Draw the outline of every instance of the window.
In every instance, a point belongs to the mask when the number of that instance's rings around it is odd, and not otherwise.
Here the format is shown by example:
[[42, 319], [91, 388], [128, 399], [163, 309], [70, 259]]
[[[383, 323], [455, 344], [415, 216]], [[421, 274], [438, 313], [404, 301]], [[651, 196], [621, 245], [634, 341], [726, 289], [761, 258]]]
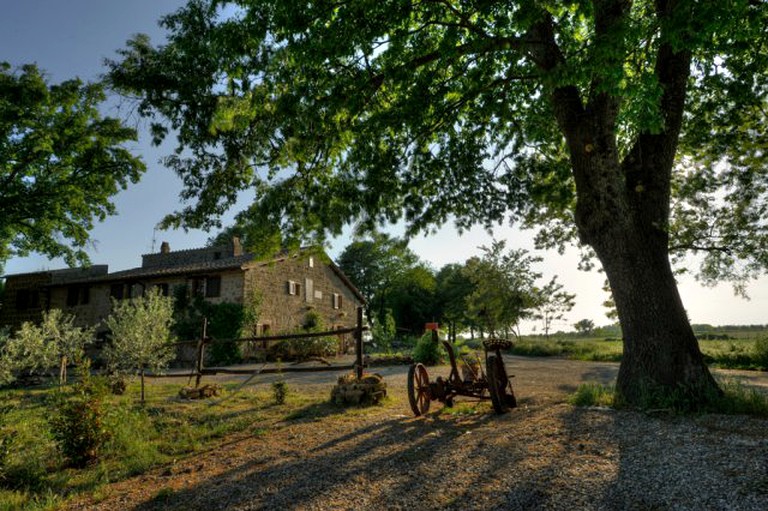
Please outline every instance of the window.
[[155, 287], [159, 290], [161, 295], [166, 297], [169, 296], [169, 285], [166, 283], [160, 283], [155, 285]]
[[20, 311], [39, 307], [39, 296], [37, 290], [27, 289], [19, 289], [16, 293], [16, 309]]
[[80, 304], [88, 304], [90, 300], [90, 290], [89, 286], [71, 286], [67, 288], [67, 292], [66, 305], [70, 307], [76, 306]]
[[192, 296], [204, 296], [205, 284], [205, 278], [194, 278], [191, 282], [191, 290]]
[[288, 295], [299, 295], [301, 291], [301, 286], [298, 282], [292, 281], [288, 281], [287, 284]]
[[117, 300], [121, 300], [124, 298], [125, 288], [124, 284], [113, 284], [110, 288], [110, 296]]
[[221, 277], [218, 276], [214, 277], [210, 277], [206, 279], [205, 296], [209, 298], [218, 297], [221, 295]]
[[332, 296], [332, 303], [333, 309], [341, 309], [343, 305], [343, 299], [342, 295], [335, 293]]
[[308, 264], [309, 268], [313, 268], [314, 266], [314, 258], [311, 256], [309, 256], [308, 260]]
[[311, 279], [305, 279], [305, 300], [310, 303], [313, 299], [314, 293], [313, 280]]

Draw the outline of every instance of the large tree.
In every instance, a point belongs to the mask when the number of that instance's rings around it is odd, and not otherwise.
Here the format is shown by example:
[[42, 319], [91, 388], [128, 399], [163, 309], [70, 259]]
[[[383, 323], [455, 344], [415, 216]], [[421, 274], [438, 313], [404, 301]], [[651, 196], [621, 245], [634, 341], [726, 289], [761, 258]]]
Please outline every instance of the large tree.
[[106, 98], [101, 84], [85, 84], [76, 79], [50, 86], [41, 72], [34, 65], [26, 65], [15, 71], [9, 64], [0, 62], [0, 267], [10, 257], [36, 252], [52, 257], [63, 257], [70, 264], [89, 262], [85, 251], [94, 220], [101, 220], [115, 212], [111, 197], [132, 182], [136, 182], [145, 169], [144, 164], [124, 147], [124, 143], [136, 139], [136, 131], [126, 127], [117, 119], [101, 116], [99, 106]]
[[717, 388], [703, 360], [678, 293], [668, 254], [693, 249], [705, 255], [702, 277], [742, 280], [767, 267], [765, 137], [768, 72], [768, 2], [751, 0], [705, 2], [690, 0], [495, 1], [409, 0], [359, 0], [343, 2], [250, 0], [244, 1], [195, 0], [161, 22], [169, 31], [168, 43], [154, 47], [145, 35], [134, 38], [110, 67], [113, 85], [140, 98], [140, 111], [155, 118], [158, 139], [176, 128], [180, 150], [166, 162], [184, 178], [186, 206], [167, 219], [167, 225], [207, 226], [213, 216], [233, 204], [240, 189], [256, 189], [254, 214], [281, 226], [286, 234], [336, 233], [353, 218], [365, 226], [403, 219], [411, 233], [453, 220], [461, 227], [510, 221], [543, 228], [538, 239], [543, 247], [577, 240], [597, 256], [609, 280], [624, 335], [625, 350], [616, 388], [628, 402], [635, 403], [659, 389], [684, 390], [692, 403], [701, 402]]

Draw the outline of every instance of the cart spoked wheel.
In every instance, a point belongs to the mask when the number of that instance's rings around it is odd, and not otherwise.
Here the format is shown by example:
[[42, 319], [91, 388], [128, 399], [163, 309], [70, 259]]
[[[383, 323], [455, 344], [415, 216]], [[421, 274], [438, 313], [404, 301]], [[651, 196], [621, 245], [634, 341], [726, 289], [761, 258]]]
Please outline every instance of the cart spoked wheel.
[[517, 406], [516, 400], [511, 383], [507, 374], [502, 357], [494, 354], [489, 354], [487, 358], [487, 372], [488, 386], [493, 406], [496, 413], [500, 414], [504, 413]]
[[426, 414], [429, 409], [431, 398], [429, 383], [429, 377], [426, 369], [422, 363], [412, 364], [409, 370], [407, 382], [408, 394], [409, 402], [412, 410], [416, 416]]

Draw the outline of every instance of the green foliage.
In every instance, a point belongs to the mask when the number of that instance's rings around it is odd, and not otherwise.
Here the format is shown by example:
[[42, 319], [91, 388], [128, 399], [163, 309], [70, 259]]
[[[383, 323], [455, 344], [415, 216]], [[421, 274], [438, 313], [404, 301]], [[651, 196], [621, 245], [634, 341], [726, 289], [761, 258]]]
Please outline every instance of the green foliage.
[[755, 360], [758, 366], [764, 370], [768, 370], [768, 337], [763, 337], [754, 341], [754, 346], [753, 348]]
[[0, 487], [6, 481], [8, 468], [8, 461], [13, 448], [14, 439], [17, 433], [7, 424], [7, 419], [8, 411], [12, 409], [12, 405], [3, 404], [0, 408]]
[[[744, 414], [760, 416], [768, 416], [768, 397], [762, 392], [752, 387], [747, 387], [737, 382], [720, 382], [720, 388], [706, 389], [703, 398], [698, 395], [702, 390], [682, 385], [672, 388], [661, 386], [646, 386], [641, 389], [639, 402], [631, 404], [631, 407], [642, 410], [689, 414], [696, 413]], [[630, 406], [622, 399], [621, 395], [617, 393], [614, 404], [619, 407], [625, 407]]]
[[162, 296], [159, 289], [153, 289], [143, 296], [124, 301], [113, 301], [113, 311], [107, 319], [106, 324], [110, 331], [110, 341], [105, 350], [105, 356], [109, 372], [115, 374], [140, 374], [142, 378], [142, 402], [144, 398], [144, 388], [143, 381], [145, 371], [161, 372], [176, 355], [171, 342], [171, 326], [173, 322], [173, 298]]
[[24, 256], [34, 251], [52, 257], [63, 257], [71, 265], [89, 262], [85, 251], [94, 222], [116, 213], [110, 198], [139, 178], [145, 169], [144, 164], [124, 147], [125, 142], [136, 140], [136, 130], [124, 127], [119, 120], [101, 116], [100, 106], [105, 99], [103, 85], [96, 83], [84, 84], [75, 78], [53, 86], [48, 84], [42, 72], [33, 65], [26, 65], [14, 71], [9, 64], [0, 61], [0, 137], [0, 267], [10, 256]]
[[450, 330], [449, 335], [468, 326], [476, 326], [467, 313], [467, 301], [474, 288], [473, 284], [464, 268], [464, 264], [449, 264], [442, 267], [438, 272], [436, 276], [435, 304], [437, 316], [441, 322], [447, 323]]
[[104, 419], [104, 397], [106, 393], [106, 387], [95, 380], [90, 375], [90, 364], [84, 363], [78, 367], [78, 375], [81, 379], [74, 387], [69, 395], [63, 394], [58, 396], [54, 405], [55, 412], [50, 419], [50, 423], [53, 436], [64, 455], [74, 467], [82, 467], [97, 460], [101, 454], [104, 446], [110, 436], [110, 432], [107, 428]]
[[553, 321], [562, 319], [566, 313], [570, 311], [575, 304], [574, 300], [576, 295], [565, 292], [562, 285], [557, 282], [557, 277], [553, 277], [552, 280], [543, 287], [534, 289], [534, 313], [530, 316], [534, 319], [542, 321], [545, 337], [549, 338], [549, 334]]
[[491, 337], [504, 335], [508, 332], [513, 331], [520, 320], [530, 316], [532, 309], [536, 304], [534, 281], [541, 276], [532, 270], [532, 264], [542, 259], [529, 255], [526, 250], [511, 250], [505, 254], [505, 241], [493, 241], [491, 247], [481, 247], [484, 255], [480, 258], [473, 258], [467, 261], [465, 267], [468, 277], [473, 284], [473, 290], [467, 299], [468, 314], [474, 322], [487, 331]]
[[586, 407], [590, 406], [613, 407], [615, 396], [615, 388], [593, 383], [580, 384], [574, 394], [569, 397], [569, 403], [577, 406]]
[[[713, 392], [708, 394], [703, 405], [701, 400], [692, 398], [691, 394], [686, 388], [678, 388], [671, 392], [666, 388], [658, 387], [654, 389], [646, 389], [642, 394], [641, 404], [636, 407], [642, 410], [658, 412], [663, 411], [673, 413], [716, 413], [734, 415], [768, 416], [768, 395], [753, 387], [747, 387], [738, 382], [732, 381], [719, 382], [723, 393]], [[590, 383], [580, 385], [576, 391], [569, 399], [569, 403], [578, 406], [620, 407], [625, 406], [614, 387]]]
[[369, 235], [370, 239], [352, 241], [340, 254], [337, 262], [339, 267], [350, 279], [366, 300], [366, 313], [369, 319], [381, 321], [389, 303], [388, 298], [394, 282], [399, 281], [402, 274], [417, 265], [419, 259], [407, 246], [407, 241], [391, 237], [386, 234], [374, 232]]
[[302, 329], [296, 332], [297, 338], [281, 340], [269, 347], [268, 352], [269, 356], [273, 359], [282, 360], [306, 359], [314, 356], [321, 357], [334, 354], [338, 347], [338, 342], [336, 338], [332, 336], [328, 337], [323, 336], [319, 337], [301, 338], [300, 334], [322, 332], [326, 331], [325, 325], [320, 314], [312, 310], [305, 315], [303, 322]]
[[272, 383], [272, 390], [273, 400], [275, 404], [280, 405], [284, 404], [289, 390], [286, 382], [282, 379]]
[[443, 346], [439, 341], [435, 342], [430, 331], [421, 337], [417, 342], [412, 353], [413, 361], [417, 363], [421, 363], [429, 366], [442, 364], [446, 359], [447, 355]]
[[229, 303], [225, 302], [217, 304], [204, 303], [200, 310], [203, 315], [209, 319], [208, 326], [208, 334], [211, 338], [225, 340], [211, 343], [207, 352], [210, 358], [210, 363], [214, 365], [228, 365], [242, 361], [242, 357], [239, 343], [226, 341], [240, 338], [245, 314], [244, 308], [242, 304]]
[[207, 352], [213, 365], [226, 365], [241, 362], [243, 357], [240, 343], [227, 341], [255, 335], [255, 328], [259, 320], [263, 298], [259, 292], [251, 292], [242, 305], [227, 302], [211, 303], [198, 296], [191, 297], [187, 286], [176, 286], [174, 290], [174, 319], [173, 330], [177, 337], [186, 340], [198, 339], [201, 335], [204, 318], [208, 319], [206, 334], [213, 340]]
[[372, 330], [372, 338], [377, 347], [385, 352], [390, 351], [396, 336], [396, 324], [391, 309], [386, 309], [383, 319], [374, 323]]
[[[399, 329], [414, 333], [422, 333], [425, 323], [435, 319], [435, 308], [434, 301], [436, 282], [432, 270], [425, 265], [420, 264], [406, 270], [399, 274], [392, 284], [387, 297], [387, 309], [391, 309], [396, 323]], [[386, 314], [379, 314], [379, 320], [383, 320]]]
[[587, 318], [580, 320], [573, 325], [574, 328], [579, 335], [588, 336], [592, 335], [595, 325], [593, 321]]
[[93, 341], [94, 328], [83, 328], [74, 326], [75, 316], [65, 314], [59, 309], [43, 311], [41, 323], [37, 325], [30, 322], [24, 322], [18, 332], [12, 337], [6, 340], [0, 348], [0, 382], [12, 381], [15, 372], [22, 371], [33, 373], [43, 373], [55, 368], [59, 368], [59, 384], [66, 382], [66, 367], [69, 362], [79, 363], [84, 357], [86, 345]]

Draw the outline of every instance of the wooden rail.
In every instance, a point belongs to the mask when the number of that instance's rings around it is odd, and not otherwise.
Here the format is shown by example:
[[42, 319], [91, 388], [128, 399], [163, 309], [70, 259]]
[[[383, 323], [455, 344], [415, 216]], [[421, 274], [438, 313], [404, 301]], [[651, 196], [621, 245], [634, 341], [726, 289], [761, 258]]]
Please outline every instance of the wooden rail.
[[[199, 387], [203, 375], [230, 374], [236, 375], [267, 374], [299, 372], [312, 372], [354, 370], [358, 378], [362, 377], [365, 361], [363, 351], [362, 333], [368, 328], [363, 325], [363, 312], [362, 307], [357, 307], [357, 322], [355, 327], [346, 328], [322, 332], [315, 332], [288, 334], [232, 339], [210, 339], [207, 334], [207, 318], [204, 319], [200, 338], [196, 340], [182, 341], [171, 344], [174, 346], [195, 345], [196, 351], [194, 368], [190, 372], [169, 374], [148, 374], [144, 376], [155, 378], [188, 378], [195, 377], [195, 386]], [[316, 367], [274, 367], [258, 369], [236, 369], [216, 367], [204, 368], [205, 346], [214, 343], [236, 343], [253, 342], [266, 343], [270, 341], [296, 340], [343, 335], [350, 333], [354, 335], [355, 343], [355, 361], [354, 365], [335, 366], [331, 365]]]

